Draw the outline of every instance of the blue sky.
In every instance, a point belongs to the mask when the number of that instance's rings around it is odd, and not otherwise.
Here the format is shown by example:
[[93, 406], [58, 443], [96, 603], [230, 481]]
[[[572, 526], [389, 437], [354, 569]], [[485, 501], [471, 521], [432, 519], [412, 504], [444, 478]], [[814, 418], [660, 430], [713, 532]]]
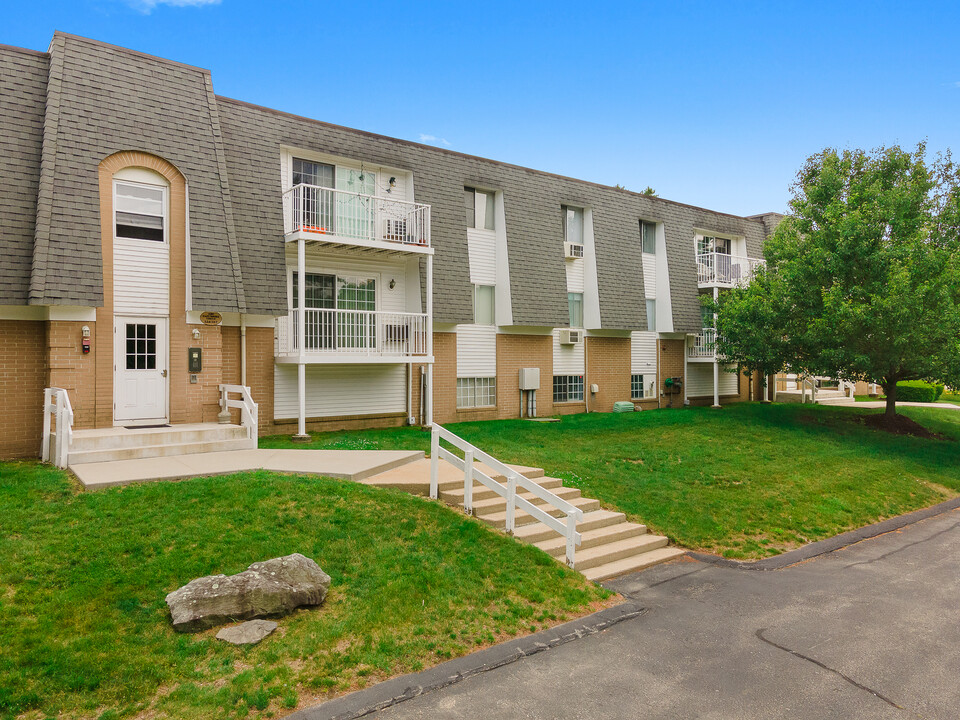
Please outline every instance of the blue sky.
[[805, 157], [825, 147], [868, 147], [927, 139], [931, 150], [960, 149], [960, 69], [955, 36], [960, 23], [960, 4], [953, 2], [696, 2], [568, 3], [359, 2], [260, 2], [253, 0], [51, 0], [7, 7], [0, 42], [45, 51], [55, 28], [211, 69], [218, 94], [404, 139], [422, 140], [459, 151], [636, 190], [652, 185], [662, 197], [742, 215], [786, 208], [790, 183]]

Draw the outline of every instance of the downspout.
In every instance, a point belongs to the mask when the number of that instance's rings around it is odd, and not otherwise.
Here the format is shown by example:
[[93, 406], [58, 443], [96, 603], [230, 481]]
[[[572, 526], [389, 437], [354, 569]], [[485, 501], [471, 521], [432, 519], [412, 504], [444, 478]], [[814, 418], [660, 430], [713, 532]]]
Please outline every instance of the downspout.
[[659, 336], [656, 339], [657, 357], [656, 388], [658, 404], [658, 409], [662, 409], [661, 375], [661, 340]]
[[590, 388], [588, 377], [588, 341], [584, 330], [584, 388], [585, 410], [585, 414], [590, 412], [589, 406]]
[[247, 374], [246, 337], [245, 315], [241, 312], [240, 317], [240, 343], [241, 365], [241, 375], [240, 384], [246, 388], [247, 383], [246, 378]]

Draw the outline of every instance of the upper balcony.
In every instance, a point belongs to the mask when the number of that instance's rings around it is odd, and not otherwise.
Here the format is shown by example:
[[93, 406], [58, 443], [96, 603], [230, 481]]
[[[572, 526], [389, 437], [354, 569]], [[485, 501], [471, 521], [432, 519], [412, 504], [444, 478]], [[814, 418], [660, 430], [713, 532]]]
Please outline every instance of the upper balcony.
[[283, 193], [283, 205], [286, 241], [304, 240], [332, 245], [374, 248], [391, 252], [408, 252], [431, 254], [431, 206], [407, 201], [349, 192], [311, 185], [300, 184]]
[[719, 252], [706, 252], [697, 255], [698, 287], [735, 287], [744, 285], [750, 281], [754, 275], [757, 267], [765, 263], [764, 259], [727, 254]]

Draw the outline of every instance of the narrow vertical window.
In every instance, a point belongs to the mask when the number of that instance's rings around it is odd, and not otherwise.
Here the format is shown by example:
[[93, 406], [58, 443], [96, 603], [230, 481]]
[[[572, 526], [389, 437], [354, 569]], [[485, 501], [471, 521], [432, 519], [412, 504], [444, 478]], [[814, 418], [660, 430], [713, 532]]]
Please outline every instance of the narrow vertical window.
[[641, 221], [642, 247], [642, 253], [655, 254], [656, 252], [656, 223]]
[[569, 323], [571, 328], [583, 328], [583, 293], [578, 293], [570, 292], [568, 295], [568, 301]]
[[564, 241], [580, 245], [583, 245], [583, 210], [578, 208], [573, 208], [566, 206], [562, 206], [562, 215], [564, 223]]
[[489, 285], [475, 285], [474, 302], [474, 323], [480, 325], [495, 325], [495, 286]]
[[646, 302], [647, 324], [647, 331], [656, 331], [656, 301], [653, 299], [647, 299]]

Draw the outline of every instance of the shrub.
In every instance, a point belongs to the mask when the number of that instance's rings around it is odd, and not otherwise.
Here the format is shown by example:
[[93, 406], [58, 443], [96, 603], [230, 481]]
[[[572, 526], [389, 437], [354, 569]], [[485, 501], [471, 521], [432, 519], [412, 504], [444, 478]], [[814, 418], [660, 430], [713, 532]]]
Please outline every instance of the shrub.
[[937, 388], [932, 384], [922, 381], [906, 381], [897, 383], [897, 401], [903, 401], [933, 403], [938, 396]]
[[935, 395], [934, 402], [938, 401], [943, 394], [946, 387], [942, 384], [935, 384]]

